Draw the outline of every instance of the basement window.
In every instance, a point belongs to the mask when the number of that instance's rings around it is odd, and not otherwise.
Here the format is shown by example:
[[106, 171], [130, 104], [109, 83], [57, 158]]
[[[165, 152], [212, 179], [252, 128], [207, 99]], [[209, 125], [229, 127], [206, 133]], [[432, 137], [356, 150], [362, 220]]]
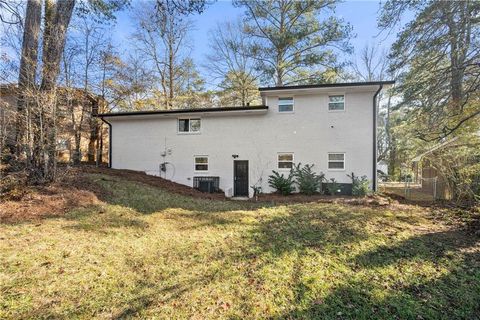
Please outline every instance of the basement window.
[[199, 133], [201, 128], [201, 119], [199, 118], [188, 118], [184, 119], [178, 119], [178, 132], [181, 133]]
[[278, 99], [278, 111], [281, 112], [286, 112], [284, 113], [293, 112], [294, 110], [294, 102], [293, 97], [284, 97]]
[[293, 168], [294, 160], [294, 154], [292, 153], [279, 153], [278, 156], [278, 169], [291, 169]]
[[194, 168], [196, 172], [204, 172], [208, 171], [208, 156], [195, 156], [194, 163]]
[[345, 109], [345, 96], [343, 95], [330, 95], [329, 97], [329, 101], [328, 110], [331, 111], [344, 111]]
[[345, 153], [329, 153], [328, 156], [328, 169], [331, 170], [344, 170], [345, 168]]

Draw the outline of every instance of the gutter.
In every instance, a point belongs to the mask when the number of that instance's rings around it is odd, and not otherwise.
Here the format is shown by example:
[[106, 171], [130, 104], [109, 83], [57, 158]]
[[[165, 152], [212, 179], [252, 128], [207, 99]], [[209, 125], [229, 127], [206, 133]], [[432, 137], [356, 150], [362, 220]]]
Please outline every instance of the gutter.
[[103, 122], [108, 125], [109, 129], [109, 149], [108, 168], [112, 168], [112, 127], [111, 123], [104, 119], [103, 117], [99, 116], [98, 116], [102, 121]]
[[259, 92], [268, 91], [286, 90], [305, 89], [329, 88], [351, 87], [358, 86], [388, 85], [392, 85], [396, 82], [393, 80], [389, 80], [387, 81], [376, 81], [358, 82], [336, 83], [319, 84], [301, 85], [280, 86], [268, 87], [262, 87], [258, 88]]
[[268, 110], [268, 106], [264, 105], [259, 105], [257, 106], [228, 107], [208, 108], [180, 109], [162, 110], [133, 111], [127, 112], [102, 113], [97, 115], [97, 117], [110, 117], [127, 116], [150, 115], [158, 115], [179, 114], [202, 113], [213, 113], [224, 112], [247, 111], [257, 111]]
[[377, 190], [377, 136], [377, 98], [379, 94], [383, 88], [383, 84], [384, 83], [380, 84], [379, 88], [376, 92], [373, 97], [373, 163], [372, 188], [375, 193]]

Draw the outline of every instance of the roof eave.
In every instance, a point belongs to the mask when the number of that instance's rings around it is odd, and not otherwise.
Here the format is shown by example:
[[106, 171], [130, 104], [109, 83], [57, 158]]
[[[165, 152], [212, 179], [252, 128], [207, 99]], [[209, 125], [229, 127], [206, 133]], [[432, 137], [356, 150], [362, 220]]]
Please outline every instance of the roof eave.
[[95, 115], [100, 118], [109, 117], [137, 116], [158, 115], [167, 115], [186, 114], [209, 113], [237, 112], [261, 111], [268, 110], [268, 106], [264, 105], [258, 106], [235, 107], [225, 108], [226, 107], [218, 108], [209, 108], [187, 109], [163, 110], [137, 111], [131, 112], [106, 113]]
[[395, 80], [390, 80], [386, 81], [359, 82], [340, 83], [322, 84], [309, 85], [287, 86], [265, 87], [260, 87], [259, 90], [261, 93], [264, 92], [278, 91], [289, 90], [300, 90], [311, 89], [334, 88], [358, 87], [365, 86], [376, 86], [381, 85], [386, 86], [395, 84]]

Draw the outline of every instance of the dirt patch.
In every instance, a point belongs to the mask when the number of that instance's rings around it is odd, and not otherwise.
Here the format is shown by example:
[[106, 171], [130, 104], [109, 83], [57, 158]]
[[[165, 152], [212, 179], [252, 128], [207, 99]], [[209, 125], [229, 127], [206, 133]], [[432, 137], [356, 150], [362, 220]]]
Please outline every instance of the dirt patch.
[[32, 187], [25, 190], [25, 193], [20, 201], [5, 201], [0, 204], [0, 223], [14, 223], [22, 221], [28, 221], [37, 220], [48, 217], [61, 216], [73, 208], [84, 207], [94, 204], [101, 203], [93, 192], [85, 190], [80, 190], [74, 187], [65, 186], [64, 184], [59, 183], [46, 187]]

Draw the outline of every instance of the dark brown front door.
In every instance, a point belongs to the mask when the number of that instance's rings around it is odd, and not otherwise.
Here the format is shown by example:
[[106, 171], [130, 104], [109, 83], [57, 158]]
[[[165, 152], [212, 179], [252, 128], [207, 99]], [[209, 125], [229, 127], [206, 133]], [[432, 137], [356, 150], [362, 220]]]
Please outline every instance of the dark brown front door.
[[248, 173], [248, 160], [234, 160], [234, 196], [244, 196], [248, 197], [249, 192]]

